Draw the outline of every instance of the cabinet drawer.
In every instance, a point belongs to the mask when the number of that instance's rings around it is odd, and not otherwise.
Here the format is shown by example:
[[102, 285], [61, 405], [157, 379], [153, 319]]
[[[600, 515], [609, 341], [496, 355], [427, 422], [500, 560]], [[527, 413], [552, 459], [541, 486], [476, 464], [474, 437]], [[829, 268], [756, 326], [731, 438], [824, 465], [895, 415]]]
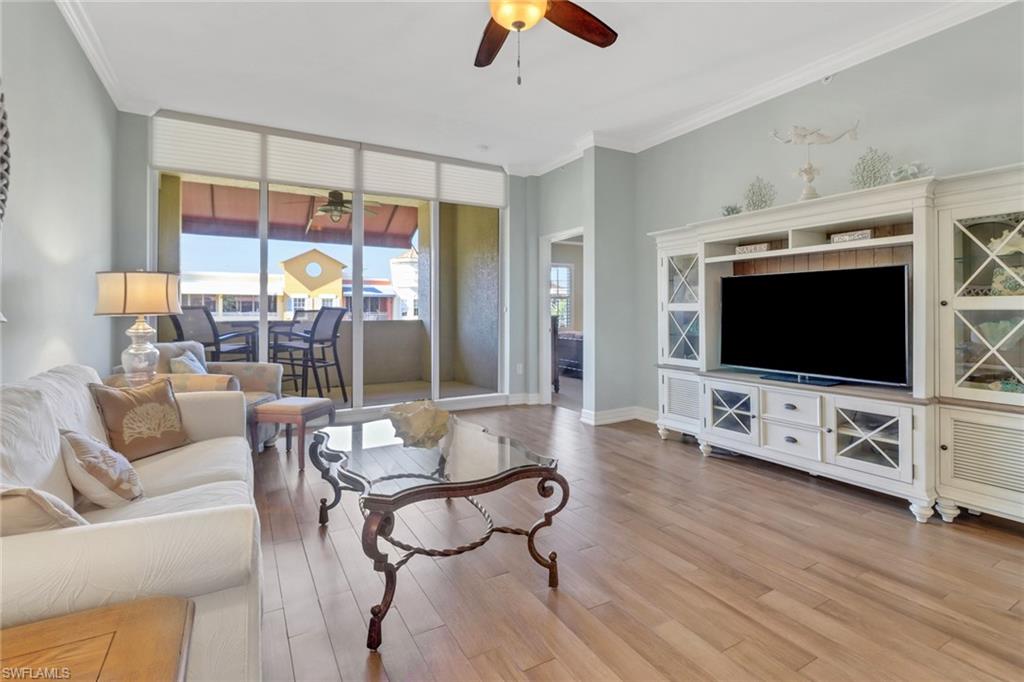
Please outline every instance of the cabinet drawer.
[[791, 392], [782, 390], [761, 388], [761, 408], [762, 416], [788, 422], [813, 426], [820, 426], [822, 422], [821, 397], [811, 394]]
[[821, 435], [820, 431], [762, 420], [761, 427], [764, 448], [788, 455], [816, 461], [822, 461], [821, 452]]

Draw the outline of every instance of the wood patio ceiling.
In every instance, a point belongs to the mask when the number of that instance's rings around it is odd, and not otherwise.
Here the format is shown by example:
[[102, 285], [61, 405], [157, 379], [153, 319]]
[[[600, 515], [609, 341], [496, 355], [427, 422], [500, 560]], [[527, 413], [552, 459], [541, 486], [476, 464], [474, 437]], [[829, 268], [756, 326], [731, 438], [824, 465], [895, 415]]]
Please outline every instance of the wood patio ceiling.
[[[186, 234], [258, 238], [259, 191], [254, 188], [239, 187], [187, 181], [182, 183], [182, 232]], [[327, 202], [325, 197], [270, 190], [269, 197], [269, 239], [322, 243], [351, 244], [352, 236], [351, 214], [345, 213], [338, 223], [333, 223], [328, 215], [317, 213], [317, 209]], [[418, 211], [416, 207], [383, 203], [368, 208], [364, 220], [364, 241], [367, 246], [398, 248], [411, 248], [411, 239], [418, 226]], [[310, 215], [314, 220], [307, 231]], [[351, 194], [346, 193], [346, 199], [351, 199]]]

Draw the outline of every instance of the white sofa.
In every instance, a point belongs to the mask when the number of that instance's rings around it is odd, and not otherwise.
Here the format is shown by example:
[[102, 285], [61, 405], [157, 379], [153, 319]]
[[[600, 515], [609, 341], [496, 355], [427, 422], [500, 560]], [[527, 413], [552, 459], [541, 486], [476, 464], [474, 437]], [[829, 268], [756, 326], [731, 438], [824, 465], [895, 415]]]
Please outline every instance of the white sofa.
[[[188, 597], [195, 601], [195, 615], [187, 671], [188, 680], [259, 680], [260, 674], [261, 563], [259, 518], [253, 499], [253, 472], [245, 425], [245, 398], [240, 391], [182, 393], [177, 396], [190, 445], [133, 462], [144, 489], [144, 498], [120, 507], [104, 509], [80, 503], [75, 508], [91, 525], [0, 537], [0, 625], [7, 627], [108, 604], [157, 595]], [[93, 369], [69, 364], [0, 389], [0, 481], [4, 486], [40, 488], [73, 505], [74, 495], [59, 452], [59, 429], [70, 429], [108, 441], [87, 385], [101, 380]]]

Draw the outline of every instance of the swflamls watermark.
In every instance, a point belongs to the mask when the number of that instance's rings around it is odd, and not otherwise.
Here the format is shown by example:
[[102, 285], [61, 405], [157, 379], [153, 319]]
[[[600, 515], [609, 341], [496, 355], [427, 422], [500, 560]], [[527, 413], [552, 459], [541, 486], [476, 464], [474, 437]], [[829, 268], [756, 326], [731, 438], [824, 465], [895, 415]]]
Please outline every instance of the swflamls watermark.
[[45, 667], [30, 667], [28, 666], [16, 667], [5, 666], [0, 668], [0, 679], [9, 680], [62, 680], [71, 678], [71, 671], [69, 667], [59, 667], [55, 666]]

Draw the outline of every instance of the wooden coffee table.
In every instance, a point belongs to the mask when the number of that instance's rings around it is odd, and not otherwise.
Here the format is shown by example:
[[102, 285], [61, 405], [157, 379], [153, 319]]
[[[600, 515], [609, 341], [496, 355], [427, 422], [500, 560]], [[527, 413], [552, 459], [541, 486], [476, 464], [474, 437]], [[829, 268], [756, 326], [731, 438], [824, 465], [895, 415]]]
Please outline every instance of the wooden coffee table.
[[[526, 536], [529, 555], [548, 571], [550, 588], [558, 587], [557, 553], [551, 552], [545, 557], [536, 549], [535, 538], [540, 529], [550, 526], [555, 515], [564, 508], [569, 498], [569, 484], [557, 471], [556, 459], [535, 454], [514, 439], [489, 433], [485, 428], [450, 416], [447, 435], [434, 447], [405, 447], [388, 419], [316, 430], [309, 458], [334, 491], [333, 501], [320, 500], [320, 524], [327, 524], [329, 511], [339, 503], [342, 490], [356, 492], [364, 519], [361, 538], [364, 553], [373, 561], [373, 569], [384, 574], [385, 588], [381, 602], [371, 609], [367, 640], [368, 649], [376, 650], [381, 645], [381, 624], [390, 607], [395, 593], [398, 570], [415, 556], [450, 557], [479, 548], [497, 532]], [[392, 537], [395, 513], [405, 506], [429, 499], [465, 498], [482, 516], [486, 530], [480, 538], [458, 547], [434, 549], [416, 546]], [[544, 498], [554, 495], [553, 483], [561, 489], [561, 500], [528, 530], [494, 525], [491, 515], [474, 496], [497, 490], [522, 479], [537, 479], [537, 493]], [[395, 562], [377, 546], [380, 538], [403, 553]]]
[[184, 680], [195, 605], [191, 600], [172, 597], [156, 597], [92, 609], [0, 630], [1, 655], [0, 674], [5, 679], [19, 676], [23, 679], [126, 680]]

